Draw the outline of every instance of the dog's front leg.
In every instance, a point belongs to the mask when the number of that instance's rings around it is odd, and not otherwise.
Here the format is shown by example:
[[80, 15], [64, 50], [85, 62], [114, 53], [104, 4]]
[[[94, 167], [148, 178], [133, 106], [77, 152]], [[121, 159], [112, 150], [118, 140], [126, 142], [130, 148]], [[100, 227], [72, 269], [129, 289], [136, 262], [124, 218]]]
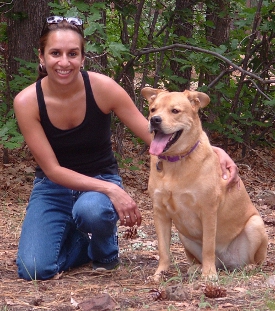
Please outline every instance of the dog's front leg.
[[171, 234], [172, 220], [166, 216], [164, 212], [158, 209], [157, 212], [155, 208], [154, 213], [154, 219], [155, 227], [158, 239], [159, 260], [159, 264], [157, 269], [155, 273], [152, 278], [153, 278], [154, 282], [159, 283], [161, 280], [162, 273], [168, 270], [170, 265], [170, 248]]
[[202, 255], [202, 277], [208, 279], [212, 280], [216, 280], [217, 278], [217, 274], [215, 262], [216, 235], [217, 222], [216, 219], [216, 213], [212, 211], [208, 211], [208, 215], [206, 215], [210, 217], [204, 217], [203, 222], [203, 232]]

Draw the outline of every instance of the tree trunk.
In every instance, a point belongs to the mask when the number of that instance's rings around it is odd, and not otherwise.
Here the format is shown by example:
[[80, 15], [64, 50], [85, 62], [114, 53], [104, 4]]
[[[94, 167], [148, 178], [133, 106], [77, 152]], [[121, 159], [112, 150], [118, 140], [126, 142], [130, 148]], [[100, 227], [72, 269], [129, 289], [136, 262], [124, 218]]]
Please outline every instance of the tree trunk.
[[[172, 43], [182, 43], [182, 39], [183, 37], [187, 38], [191, 38], [193, 34], [193, 24], [189, 21], [191, 16], [193, 15], [193, 6], [196, 1], [192, 0], [188, 0], [184, 1], [180, 0], [176, 0], [175, 10], [174, 25], [174, 34], [177, 39]], [[171, 60], [170, 64], [173, 72], [175, 76], [181, 77], [185, 79], [185, 82], [180, 82], [176, 83], [178, 90], [182, 91], [190, 88], [190, 83], [192, 68], [190, 67], [183, 70], [181, 69], [182, 65], [181, 63], [175, 60]], [[183, 59], [185, 58], [184, 53], [179, 53], [174, 50], [173, 55], [174, 58]]]
[[[229, 16], [229, 12], [230, 2], [229, 0], [219, 0], [214, 2], [212, 1], [206, 1], [207, 8], [206, 13], [206, 20], [213, 23], [214, 27], [206, 27], [206, 39], [210, 42], [215, 46], [219, 46], [228, 42], [229, 37], [230, 25], [231, 20]], [[205, 78], [207, 84], [211, 83], [218, 75], [210, 75], [206, 73]], [[220, 65], [220, 72], [223, 72], [226, 68], [227, 65]], [[221, 94], [216, 94], [218, 98], [217, 102], [218, 104]], [[225, 83], [227, 81], [223, 79]]]
[[[45, 18], [49, 15], [50, 10], [48, 4], [49, 0], [14, 0], [7, 4], [10, 8], [6, 11], [4, 19], [7, 21], [7, 43], [5, 46], [5, 51], [4, 58], [6, 77], [6, 87], [5, 102], [7, 106], [7, 114], [12, 108], [12, 102], [13, 94], [10, 88], [10, 82], [13, 78], [14, 75], [18, 74], [19, 65], [20, 65], [16, 58], [22, 59], [26, 61], [33, 61], [38, 60], [34, 50], [38, 47], [38, 41]], [[3, 163], [9, 163], [9, 153], [7, 148], [4, 148], [3, 153]]]
[[33, 61], [37, 59], [34, 49], [38, 47], [38, 42], [41, 30], [46, 17], [49, 16], [50, 11], [48, 6], [49, 0], [14, 0], [13, 7], [8, 15], [7, 25], [8, 45], [8, 74], [11, 76], [18, 73], [19, 63], [15, 58], [19, 58], [28, 61]]
[[[206, 27], [206, 37], [207, 41], [211, 42], [215, 46], [219, 46], [223, 44], [227, 43], [229, 38], [230, 26], [231, 21], [229, 16], [230, 0], [223, 0], [213, 1], [207, 0], [206, 3], [207, 6], [206, 11], [206, 21], [211, 21], [215, 27]], [[212, 102], [211, 107], [217, 106], [221, 106], [221, 100], [224, 95], [221, 91], [217, 91], [210, 88], [208, 91], [209, 96], [210, 94], [216, 99]], [[208, 85], [217, 78], [218, 74], [216, 75], [205, 72], [202, 76], [205, 83]], [[212, 112], [216, 110], [214, 108], [210, 110], [208, 116], [208, 122], [210, 123], [215, 121], [219, 116], [215, 113]], [[227, 69], [228, 65], [226, 64], [220, 64], [220, 70], [219, 74], [221, 74]], [[227, 151], [228, 144], [228, 140], [224, 138], [222, 147]], [[228, 75], [219, 80], [228, 85], [229, 81]]]
[[218, 46], [226, 42], [229, 38], [230, 23], [231, 19], [230, 20], [229, 14], [230, 0], [220, 0], [213, 2], [211, 0], [209, 4], [206, 0], [207, 7], [206, 16], [207, 21], [212, 21], [215, 27], [206, 27], [206, 39], [215, 45]]

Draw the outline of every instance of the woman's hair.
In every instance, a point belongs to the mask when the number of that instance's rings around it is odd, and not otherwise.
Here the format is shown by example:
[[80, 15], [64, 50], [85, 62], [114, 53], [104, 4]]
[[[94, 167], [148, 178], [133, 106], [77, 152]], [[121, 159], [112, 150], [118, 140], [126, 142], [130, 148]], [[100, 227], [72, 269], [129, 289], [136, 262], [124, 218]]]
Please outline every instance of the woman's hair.
[[[41, 54], [43, 55], [45, 50], [46, 45], [48, 40], [49, 34], [54, 31], [61, 30], [70, 30], [74, 31], [80, 35], [81, 39], [81, 53], [83, 57], [85, 52], [84, 50], [85, 46], [85, 41], [82, 28], [68, 22], [65, 19], [58, 23], [47, 24], [46, 22], [43, 28], [42, 33], [39, 40], [39, 49]], [[37, 81], [43, 78], [48, 75], [48, 74], [45, 67], [39, 64], [38, 69], [38, 76], [36, 80]]]

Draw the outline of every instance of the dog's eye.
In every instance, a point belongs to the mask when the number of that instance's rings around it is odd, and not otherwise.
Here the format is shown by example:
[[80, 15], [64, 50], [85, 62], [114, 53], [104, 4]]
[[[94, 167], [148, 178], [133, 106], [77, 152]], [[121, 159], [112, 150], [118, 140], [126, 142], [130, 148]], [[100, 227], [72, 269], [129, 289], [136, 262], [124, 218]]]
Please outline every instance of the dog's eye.
[[152, 113], [155, 112], [156, 109], [154, 108], [153, 108], [150, 110]]
[[174, 114], [178, 114], [180, 111], [176, 109], [172, 109], [172, 113]]

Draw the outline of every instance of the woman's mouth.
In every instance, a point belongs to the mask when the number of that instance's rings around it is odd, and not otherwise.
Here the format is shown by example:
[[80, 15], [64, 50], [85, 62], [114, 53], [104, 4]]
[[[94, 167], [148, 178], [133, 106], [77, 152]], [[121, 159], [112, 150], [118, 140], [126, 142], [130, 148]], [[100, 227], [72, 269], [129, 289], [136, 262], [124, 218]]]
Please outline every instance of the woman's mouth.
[[72, 71], [70, 70], [56, 70], [57, 73], [61, 75], [66, 75], [70, 73]]

